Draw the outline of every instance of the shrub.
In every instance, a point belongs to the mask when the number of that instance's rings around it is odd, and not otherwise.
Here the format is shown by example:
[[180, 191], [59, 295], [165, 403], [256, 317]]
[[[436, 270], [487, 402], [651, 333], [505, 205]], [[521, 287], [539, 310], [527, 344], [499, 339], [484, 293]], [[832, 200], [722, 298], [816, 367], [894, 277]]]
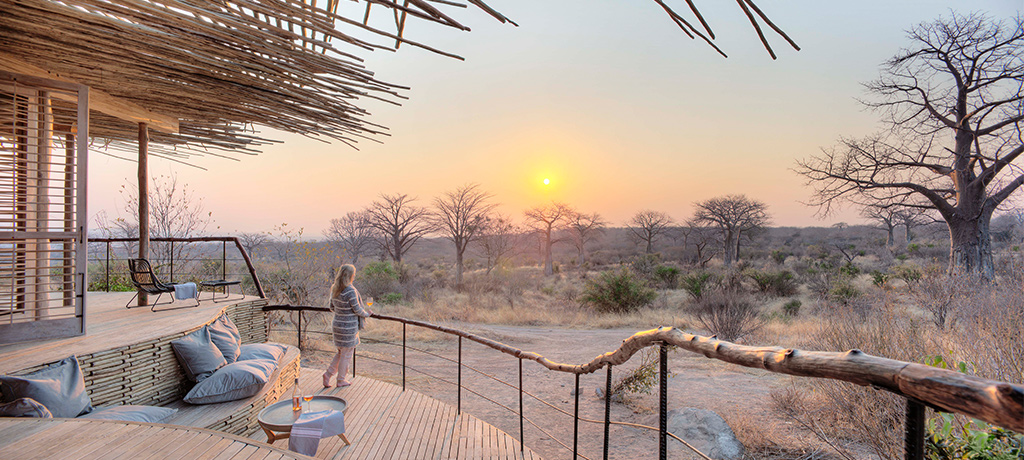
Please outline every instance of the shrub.
[[682, 273], [678, 268], [664, 265], [659, 265], [654, 272], [654, 277], [662, 288], [671, 289], [675, 288], [678, 284], [679, 275]]
[[699, 301], [706, 294], [721, 282], [718, 277], [709, 272], [695, 272], [682, 277], [680, 283], [681, 287], [689, 293], [694, 299]]
[[794, 317], [797, 316], [802, 305], [801, 301], [797, 299], [792, 299], [783, 305], [783, 311], [786, 315]]
[[693, 313], [705, 328], [720, 339], [730, 341], [738, 340], [762, 327], [765, 322], [761, 315], [760, 307], [750, 295], [737, 290], [727, 289], [705, 294], [692, 308]]
[[886, 287], [890, 275], [877, 270], [871, 272], [872, 281], [873, 285], [882, 288]]
[[390, 304], [392, 305], [401, 303], [403, 299], [403, 295], [400, 293], [392, 292], [383, 295], [379, 301], [383, 304]]
[[798, 285], [793, 274], [789, 271], [785, 270], [777, 272], [749, 269], [743, 272], [743, 274], [754, 281], [757, 286], [758, 291], [770, 296], [781, 297], [790, 296], [796, 294], [798, 289]]
[[920, 268], [915, 265], [909, 264], [901, 264], [892, 267], [888, 270], [891, 276], [904, 281], [908, 285], [908, 289], [912, 289], [914, 285], [923, 278], [923, 273]]
[[612, 386], [611, 392], [613, 396], [617, 395], [621, 397], [627, 396], [627, 394], [650, 394], [652, 390], [658, 383], [659, 350], [655, 347], [647, 347], [641, 352], [640, 359], [640, 365], [636, 368], [627, 372], [619, 378], [617, 382]]
[[400, 289], [399, 281], [400, 277], [400, 273], [387, 261], [370, 262], [358, 272], [355, 283], [364, 295], [381, 299], [383, 301], [384, 296], [390, 293], [394, 293]]
[[660, 254], [655, 253], [653, 254], [645, 254], [634, 257], [630, 263], [631, 269], [637, 274], [645, 278], [651, 279], [654, 277], [656, 268], [660, 267]]
[[778, 249], [776, 250], [772, 250], [770, 254], [770, 258], [777, 264], [781, 265], [785, 262], [786, 258], [792, 255], [790, 252]]
[[853, 300], [859, 297], [862, 293], [847, 279], [841, 279], [834, 282], [828, 293], [829, 299], [843, 305], [848, 305]]
[[596, 280], [588, 280], [582, 296], [581, 301], [594, 307], [597, 311], [602, 312], [624, 313], [632, 311], [649, 304], [657, 297], [657, 293], [646, 285], [628, 270], [602, 272]]

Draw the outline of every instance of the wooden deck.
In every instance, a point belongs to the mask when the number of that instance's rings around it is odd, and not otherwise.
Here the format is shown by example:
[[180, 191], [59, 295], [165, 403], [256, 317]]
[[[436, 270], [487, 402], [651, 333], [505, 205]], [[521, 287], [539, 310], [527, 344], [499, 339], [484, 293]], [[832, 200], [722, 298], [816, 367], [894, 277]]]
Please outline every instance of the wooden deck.
[[[259, 299], [251, 296], [239, 300], [216, 303], [203, 299], [198, 307], [153, 312], [147, 307], [125, 309], [125, 303], [135, 294], [131, 292], [88, 292], [86, 299], [86, 335], [61, 339], [42, 340], [12, 344], [0, 345], [0, 374], [13, 372], [62, 359], [72, 354], [85, 355], [144, 342], [195, 328], [215, 318], [229, 305]], [[157, 307], [162, 308], [191, 305], [191, 301], [175, 301], [174, 304]], [[200, 298], [208, 299], [209, 294], [205, 294]]]
[[206, 429], [168, 425], [92, 420], [54, 419], [0, 418], [0, 459], [50, 458], [66, 460], [81, 459], [120, 459], [163, 458], [237, 460], [258, 460], [305, 459], [311, 458], [287, 450], [244, 438]]
[[[300, 373], [300, 386], [305, 393], [334, 395], [345, 399], [349, 404], [346, 414], [346, 434], [353, 445], [347, 446], [337, 437], [323, 439], [316, 457], [324, 459], [541, 459], [528, 448], [521, 450], [518, 439], [466, 413], [457, 414], [454, 407], [410, 390], [403, 392], [400, 386], [356, 376], [351, 387], [323, 389], [320, 369], [303, 369]], [[264, 443], [267, 438], [262, 431], [252, 437]], [[273, 445], [286, 448], [288, 440], [279, 440]]]

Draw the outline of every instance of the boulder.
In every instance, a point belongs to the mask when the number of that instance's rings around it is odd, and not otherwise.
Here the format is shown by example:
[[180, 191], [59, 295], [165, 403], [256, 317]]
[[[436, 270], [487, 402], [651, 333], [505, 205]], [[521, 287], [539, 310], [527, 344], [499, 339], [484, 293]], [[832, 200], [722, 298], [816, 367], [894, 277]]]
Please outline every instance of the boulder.
[[[716, 412], [706, 409], [684, 408], [670, 410], [667, 415], [668, 421], [668, 431], [685, 440], [694, 447], [713, 459], [720, 460], [730, 460], [741, 459], [744, 454], [744, 447], [736, 438], [733, 432], [726, 422]], [[691, 450], [669, 436], [668, 443], [669, 458], [699, 458]]]

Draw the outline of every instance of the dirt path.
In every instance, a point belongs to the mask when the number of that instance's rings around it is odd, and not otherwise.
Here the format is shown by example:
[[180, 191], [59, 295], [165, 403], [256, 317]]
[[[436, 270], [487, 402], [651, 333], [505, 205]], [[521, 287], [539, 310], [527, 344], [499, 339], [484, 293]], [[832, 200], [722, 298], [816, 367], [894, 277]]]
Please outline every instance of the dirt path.
[[[692, 407], [714, 410], [745, 438], [756, 437], [762, 446], [776, 443], [790, 451], [799, 451], [818, 444], [771, 410], [771, 391], [790, 384], [792, 377], [731, 365], [677, 349], [669, 354], [669, 409]], [[572, 330], [454, 323], [450, 326], [475, 333], [527, 351], [535, 352], [556, 361], [577, 364], [587, 362], [599, 354], [616, 349], [624, 339], [635, 333], [634, 329]], [[463, 386], [514, 410], [518, 410], [518, 360], [472, 341], [463, 342]], [[571, 451], [560, 445], [558, 441], [571, 448], [573, 444], [573, 419], [528, 397], [524, 401], [524, 414], [547, 432], [525, 423], [525, 444], [548, 459], [571, 459]], [[456, 386], [424, 375], [420, 371], [455, 382], [457, 373], [455, 364], [411, 349], [407, 356], [408, 367], [407, 384], [411, 388], [451, 404], [456, 405]], [[536, 363], [529, 361], [523, 363], [523, 387], [528, 391], [570, 414], [574, 408], [574, 375], [550, 371]], [[610, 459], [649, 458], [657, 453], [657, 431], [613, 425], [610, 436]], [[520, 434], [518, 415], [464, 389], [461, 408], [516, 437]], [[611, 420], [658, 427], [658, 388], [655, 384], [650, 395], [638, 395], [631, 404], [612, 403]], [[580, 417], [598, 420], [604, 419], [604, 399], [594, 391], [605, 386], [606, 374], [604, 370], [581, 376]], [[581, 454], [590, 459], [602, 459], [603, 425], [581, 422], [578, 444]], [[401, 378], [401, 368], [361, 358], [357, 365], [357, 372], [399, 383]], [[422, 342], [410, 340], [409, 346], [453, 359], [457, 357], [457, 343], [451, 340]], [[402, 359], [400, 346], [363, 343], [358, 352], [399, 363]], [[670, 439], [672, 458], [690, 458], [676, 442]], [[512, 387], [474, 373], [468, 366], [510, 383]], [[635, 357], [622, 367], [633, 369], [640, 363]], [[613, 382], [622, 375], [623, 370], [615, 368]]]

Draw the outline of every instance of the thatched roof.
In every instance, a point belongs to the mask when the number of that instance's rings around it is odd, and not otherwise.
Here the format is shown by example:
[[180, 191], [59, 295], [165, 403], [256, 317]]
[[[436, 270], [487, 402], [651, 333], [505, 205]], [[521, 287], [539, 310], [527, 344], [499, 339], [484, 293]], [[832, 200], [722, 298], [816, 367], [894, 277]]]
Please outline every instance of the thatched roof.
[[[85, 84], [91, 88], [91, 137], [135, 144], [139, 122], [147, 122], [152, 129], [151, 142], [166, 147], [150, 153], [182, 159], [191, 154], [250, 153], [269, 141], [257, 134], [254, 125], [351, 144], [383, 133], [384, 128], [370, 122], [359, 100], [369, 98], [397, 102], [402, 87], [376, 79], [355, 53], [377, 49], [395, 49], [403, 43], [450, 55], [402, 37], [407, 19], [423, 20], [463, 30], [470, 29], [447, 13], [472, 5], [502, 22], [512, 22], [479, 0], [468, 0], [468, 6], [448, 0], [366, 0], [365, 13], [355, 19], [339, 14], [336, 0], [272, 0], [0, 0], [0, 69]], [[686, 0], [696, 20], [688, 21], [661, 0], [655, 0], [690, 37], [698, 36], [713, 46], [714, 34], [691, 2]], [[767, 46], [756, 18], [782, 34], [750, 0], [738, 1]], [[370, 10], [394, 15], [395, 25], [393, 32], [369, 27]], [[375, 43], [357, 38], [368, 34], [380, 38]]]

